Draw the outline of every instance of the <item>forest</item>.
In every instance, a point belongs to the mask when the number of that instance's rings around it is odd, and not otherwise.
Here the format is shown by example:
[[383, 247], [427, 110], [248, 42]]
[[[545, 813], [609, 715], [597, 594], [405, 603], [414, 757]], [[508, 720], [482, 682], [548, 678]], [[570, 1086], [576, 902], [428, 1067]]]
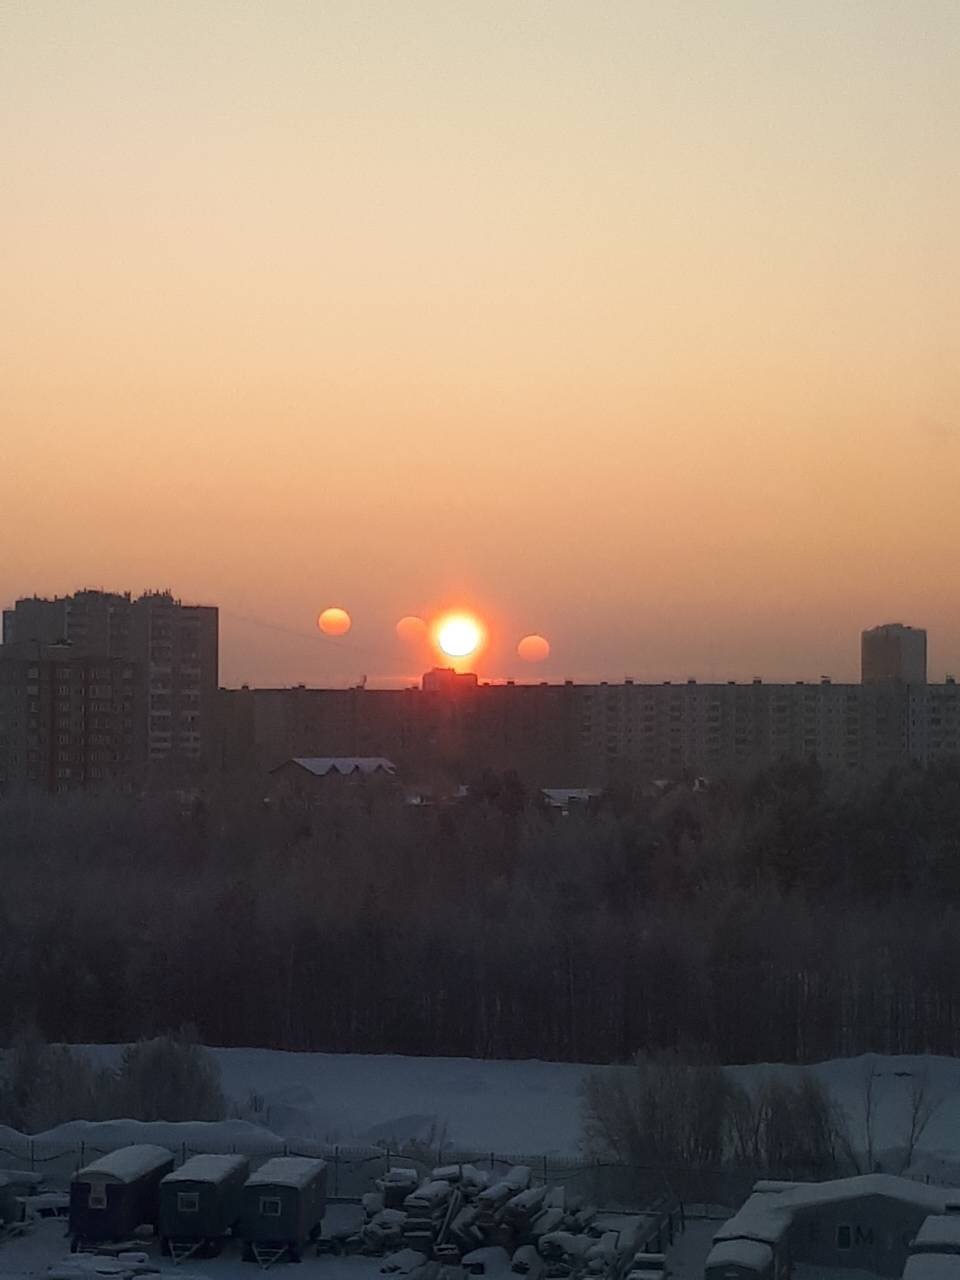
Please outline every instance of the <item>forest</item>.
[[615, 788], [592, 810], [564, 817], [545, 810], [515, 777], [482, 776], [458, 806], [406, 808], [397, 797], [346, 790], [310, 807], [264, 805], [257, 786], [239, 781], [212, 788], [190, 805], [163, 796], [11, 794], [0, 800], [0, 1043], [9, 1043], [28, 1026], [51, 1043], [128, 1042], [192, 1024], [203, 1043], [301, 1049], [615, 1062], [669, 1049], [711, 1062], [812, 1061], [860, 1052], [960, 1054], [960, 763], [899, 770], [879, 780], [831, 778], [814, 765], [784, 763], [751, 777], [720, 779], [704, 791]]

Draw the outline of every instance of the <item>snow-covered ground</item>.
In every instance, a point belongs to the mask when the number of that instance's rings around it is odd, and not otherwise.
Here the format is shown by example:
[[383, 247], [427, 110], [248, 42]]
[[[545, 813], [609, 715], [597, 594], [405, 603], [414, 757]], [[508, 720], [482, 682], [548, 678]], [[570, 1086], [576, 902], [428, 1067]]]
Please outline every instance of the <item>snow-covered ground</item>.
[[[63, 1220], [48, 1219], [40, 1222], [26, 1236], [0, 1243], [0, 1280], [43, 1280], [50, 1265], [60, 1262], [69, 1255]], [[301, 1266], [278, 1265], [269, 1272], [278, 1280], [382, 1280], [379, 1270], [382, 1260], [377, 1258], [324, 1256], [317, 1258], [306, 1255]], [[219, 1258], [188, 1261], [175, 1269], [169, 1259], [160, 1259], [155, 1242], [145, 1246], [151, 1257], [161, 1268], [161, 1280], [255, 1280], [262, 1274], [254, 1265], [241, 1262], [237, 1248], [228, 1247]], [[678, 1280], [702, 1280], [704, 1263], [717, 1222], [691, 1221], [685, 1235], [679, 1236], [669, 1255], [672, 1269]], [[327, 1228], [337, 1225], [330, 1220], [338, 1211], [349, 1212], [349, 1206], [330, 1206], [327, 1217]]]
[[[284, 1052], [259, 1049], [213, 1049], [226, 1092], [242, 1117], [287, 1140], [310, 1139], [340, 1145], [400, 1144], [412, 1138], [469, 1151], [520, 1154], [577, 1155], [581, 1145], [581, 1085], [587, 1073], [605, 1068], [566, 1063]], [[941, 1102], [920, 1141], [914, 1170], [935, 1180], [960, 1182], [960, 1059], [941, 1057], [868, 1057], [829, 1061], [810, 1068], [823, 1080], [845, 1112], [855, 1141], [863, 1147], [864, 1079], [871, 1070], [875, 1071], [873, 1143], [876, 1158], [888, 1171], [900, 1171], [896, 1153], [909, 1127], [911, 1092], [924, 1079], [930, 1097]], [[802, 1068], [761, 1063], [729, 1069], [743, 1085], [754, 1086], [767, 1075], [795, 1076]], [[116, 1062], [121, 1051], [117, 1046], [86, 1047], [99, 1061]]]
[[[340, 1165], [339, 1193], [356, 1194], [355, 1182], [368, 1172], [364, 1160], [386, 1145], [393, 1150], [415, 1138], [435, 1151], [523, 1157], [537, 1169], [540, 1158], [548, 1157], [547, 1178], [562, 1178], [562, 1162], [576, 1159], [581, 1149], [581, 1086], [588, 1072], [610, 1070], [581, 1064], [284, 1052], [258, 1049], [213, 1049], [234, 1118], [217, 1125], [139, 1125], [126, 1120], [97, 1124], [78, 1120], [34, 1136], [33, 1143], [0, 1125], [0, 1166], [37, 1167], [52, 1177], [71, 1172], [79, 1160], [130, 1142], [156, 1142], [178, 1153], [239, 1150], [254, 1156], [278, 1153], [286, 1142], [305, 1154], [319, 1145], [361, 1149]], [[939, 1057], [872, 1057], [825, 1062], [810, 1069], [826, 1083], [847, 1117], [852, 1138], [859, 1151], [867, 1149], [864, 1121], [865, 1079], [873, 1071], [873, 1160], [886, 1172], [902, 1172], [902, 1146], [910, 1125], [911, 1096], [922, 1082], [930, 1099], [939, 1104], [916, 1148], [911, 1172], [937, 1182], [960, 1186], [960, 1059]], [[738, 1081], [753, 1088], [767, 1075], [795, 1076], [802, 1068], [764, 1064], [730, 1068]], [[119, 1060], [121, 1046], [81, 1046], [102, 1064]]]

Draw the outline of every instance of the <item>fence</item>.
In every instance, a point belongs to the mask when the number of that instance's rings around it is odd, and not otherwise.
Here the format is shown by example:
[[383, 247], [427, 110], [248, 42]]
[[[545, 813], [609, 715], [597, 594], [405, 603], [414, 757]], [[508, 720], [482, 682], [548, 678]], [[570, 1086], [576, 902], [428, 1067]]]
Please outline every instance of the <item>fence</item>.
[[[169, 1145], [179, 1164], [194, 1155], [214, 1151], [249, 1155], [254, 1166], [274, 1155], [320, 1156], [328, 1162], [328, 1192], [333, 1198], [356, 1199], [375, 1188], [376, 1181], [394, 1163], [414, 1168], [422, 1176], [441, 1165], [470, 1164], [488, 1172], [494, 1180], [516, 1164], [529, 1165], [535, 1185], [562, 1186], [588, 1203], [609, 1208], [635, 1209], [665, 1200], [736, 1207], [744, 1200], [761, 1171], [644, 1167], [597, 1162], [575, 1157], [467, 1151], [441, 1147], [432, 1151], [419, 1147], [396, 1151], [381, 1147], [358, 1148], [323, 1144], [309, 1140], [239, 1143], [218, 1143], [214, 1137], [199, 1145], [195, 1140]], [[0, 1166], [43, 1173], [49, 1183], [65, 1185], [78, 1169], [134, 1139], [119, 1137], [116, 1142], [60, 1141], [0, 1130]]]
[[[736, 1210], [748, 1196], [755, 1181], [771, 1174], [761, 1169], [640, 1166], [598, 1162], [575, 1157], [466, 1151], [442, 1147], [431, 1151], [419, 1146], [396, 1151], [381, 1147], [358, 1148], [323, 1144], [308, 1139], [270, 1142], [258, 1138], [247, 1144], [218, 1142], [213, 1135], [201, 1145], [194, 1141], [168, 1144], [180, 1164], [192, 1155], [215, 1151], [248, 1155], [255, 1166], [273, 1155], [321, 1156], [328, 1162], [328, 1195], [338, 1199], [356, 1199], [375, 1189], [376, 1180], [393, 1164], [415, 1168], [422, 1177], [441, 1165], [470, 1164], [488, 1172], [494, 1180], [515, 1164], [529, 1165], [534, 1184], [565, 1187], [569, 1192], [598, 1207], [636, 1209], [666, 1201]], [[0, 1166], [43, 1173], [49, 1183], [65, 1185], [77, 1169], [135, 1139], [119, 1137], [114, 1143], [69, 1142], [23, 1136], [0, 1128]]]

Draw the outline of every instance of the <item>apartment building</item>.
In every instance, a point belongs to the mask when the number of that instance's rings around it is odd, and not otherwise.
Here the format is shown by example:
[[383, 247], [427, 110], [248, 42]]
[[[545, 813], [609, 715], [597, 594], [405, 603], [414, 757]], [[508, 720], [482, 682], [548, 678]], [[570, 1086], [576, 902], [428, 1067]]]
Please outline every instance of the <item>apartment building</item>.
[[223, 767], [263, 772], [298, 754], [387, 754], [406, 777], [425, 782], [440, 777], [463, 782], [484, 769], [516, 770], [529, 786], [602, 786], [617, 778], [647, 779], [695, 774], [713, 777], [731, 770], [749, 771], [781, 759], [816, 760], [832, 771], [879, 773], [910, 759], [925, 763], [960, 755], [960, 686], [951, 680], [942, 685], [838, 684], [828, 680], [792, 683], [666, 684], [521, 685], [439, 680], [433, 676], [422, 690], [393, 691], [296, 689], [222, 691]]
[[78, 786], [129, 777], [135, 762], [135, 668], [121, 659], [76, 657], [67, 646], [53, 646], [33, 655], [5, 655], [0, 663], [0, 787], [23, 782], [55, 791], [65, 791]]
[[3, 614], [3, 645], [0, 649], [0, 687], [7, 691], [0, 705], [0, 752], [5, 752], [4, 778], [54, 786], [84, 784], [107, 776], [146, 777], [164, 768], [186, 773], [208, 764], [217, 753], [218, 615], [216, 607], [185, 605], [166, 590], [140, 596], [87, 590], [66, 597], [21, 599]]

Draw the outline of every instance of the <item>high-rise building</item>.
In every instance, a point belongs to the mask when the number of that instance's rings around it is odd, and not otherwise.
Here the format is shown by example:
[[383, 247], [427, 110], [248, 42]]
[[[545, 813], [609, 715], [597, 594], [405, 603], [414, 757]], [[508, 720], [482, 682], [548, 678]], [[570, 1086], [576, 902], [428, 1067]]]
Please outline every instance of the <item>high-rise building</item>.
[[909, 685], [921, 685], [927, 682], [927, 635], [925, 630], [892, 622], [863, 631], [861, 637], [861, 680], [863, 684], [897, 683]]
[[[216, 743], [218, 671], [218, 610], [214, 607], [181, 604], [168, 590], [139, 596], [86, 590], [58, 599], [23, 598], [3, 614], [3, 644], [0, 655], [8, 697], [0, 706], [0, 736], [7, 744], [6, 777], [49, 783], [87, 781], [114, 773], [147, 773], [166, 763], [189, 769], [212, 759]], [[49, 713], [40, 706], [39, 689], [46, 686], [73, 691], [62, 698], [51, 697]], [[69, 731], [53, 722], [62, 702], [71, 704]], [[19, 687], [38, 689], [38, 695], [25, 695], [15, 716]], [[116, 714], [119, 723], [108, 728], [102, 721]], [[28, 744], [17, 736], [28, 732], [38, 740]], [[44, 749], [52, 753], [44, 763], [38, 756]], [[111, 749], [116, 757], [108, 761], [101, 754]], [[77, 758], [61, 759], [61, 754], [72, 750]], [[20, 670], [38, 673], [20, 678]], [[80, 688], [95, 691], [81, 697]], [[104, 773], [106, 764], [120, 766]]]

